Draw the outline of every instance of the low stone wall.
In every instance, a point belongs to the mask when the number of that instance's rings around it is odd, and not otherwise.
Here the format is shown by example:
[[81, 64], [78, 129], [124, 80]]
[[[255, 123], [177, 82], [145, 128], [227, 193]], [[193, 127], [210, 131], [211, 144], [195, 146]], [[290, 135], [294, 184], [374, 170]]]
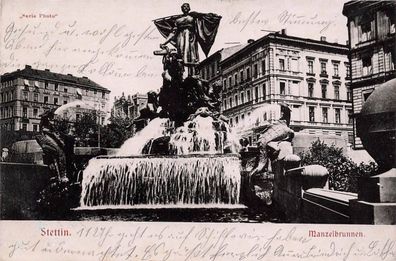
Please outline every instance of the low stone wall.
[[277, 206], [285, 215], [288, 222], [311, 223], [351, 223], [350, 202], [357, 198], [357, 194], [328, 190], [328, 171], [323, 167], [318, 165], [314, 165], [299, 167], [299, 157], [295, 155], [287, 155], [280, 159], [279, 158], [273, 162], [273, 170], [275, 174], [274, 183], [274, 200]]
[[36, 201], [40, 192], [46, 185], [49, 179], [50, 175], [49, 169], [46, 165], [42, 165], [25, 163], [6, 163], [2, 162], [0, 165], [0, 202], [1, 208], [0, 215], [1, 219], [36, 219], [37, 216]]

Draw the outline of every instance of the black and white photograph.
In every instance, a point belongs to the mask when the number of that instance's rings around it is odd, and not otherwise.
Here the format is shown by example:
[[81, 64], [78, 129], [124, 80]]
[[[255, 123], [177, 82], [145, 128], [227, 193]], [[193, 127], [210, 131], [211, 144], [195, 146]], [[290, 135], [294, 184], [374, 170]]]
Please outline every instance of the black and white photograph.
[[396, 121], [396, 1], [292, 0], [192, 0], [188, 1], [88, 0], [0, 0], [0, 253], [0, 260], [299, 260], [396, 260]]

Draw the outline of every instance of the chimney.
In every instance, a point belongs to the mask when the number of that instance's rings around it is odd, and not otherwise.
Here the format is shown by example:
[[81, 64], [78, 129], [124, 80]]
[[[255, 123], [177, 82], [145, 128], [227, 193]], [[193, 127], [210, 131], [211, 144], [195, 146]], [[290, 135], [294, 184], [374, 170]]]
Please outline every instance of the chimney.
[[349, 40], [346, 40], [346, 45], [349, 46]]
[[281, 34], [283, 35], [287, 35], [287, 31], [284, 27], [284, 29], [281, 29]]
[[248, 39], [247, 43], [250, 44], [254, 42], [254, 39]]
[[50, 70], [49, 69], [45, 69], [45, 71], [50, 72]]
[[71, 74], [66, 74], [69, 76], [74, 76]]
[[325, 42], [326, 42], [326, 37], [325, 36], [321, 36], [320, 39], [320, 41]]
[[31, 65], [25, 65], [25, 69], [31, 69], [32, 68]]
[[88, 79], [88, 77], [84, 76], [81, 78]]

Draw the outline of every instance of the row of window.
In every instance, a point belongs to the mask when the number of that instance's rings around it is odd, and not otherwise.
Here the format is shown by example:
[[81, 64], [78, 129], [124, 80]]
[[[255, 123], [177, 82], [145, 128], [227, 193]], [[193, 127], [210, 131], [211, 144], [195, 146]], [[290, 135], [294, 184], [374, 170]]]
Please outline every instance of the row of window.
[[[309, 111], [309, 122], [316, 122], [315, 117], [315, 108], [314, 106], [310, 106], [308, 107]], [[334, 111], [334, 116], [335, 123], [341, 123], [341, 109], [337, 108], [335, 108]], [[329, 123], [328, 116], [329, 115], [327, 107], [323, 107], [322, 110], [322, 122], [325, 123]], [[348, 114], [348, 123], [351, 124], [352, 124], [352, 110], [347, 110]]]
[[[223, 100], [223, 107], [225, 110], [236, 106], [241, 105], [252, 100], [252, 94], [250, 90], [245, 91], [247, 92], [241, 92], [233, 96]], [[254, 89], [254, 97], [255, 101], [262, 101], [266, 99], [266, 85], [264, 84], [261, 88], [261, 94], [257, 85]], [[321, 84], [321, 98], [328, 99], [328, 89], [326, 84]], [[313, 98], [314, 96], [314, 83], [308, 82], [308, 97]], [[334, 100], [340, 100], [340, 86], [334, 86]], [[286, 82], [280, 82], [280, 95], [287, 95], [286, 88]], [[347, 100], [350, 101], [352, 100], [352, 94], [351, 90], [347, 86]]]
[[[258, 76], [259, 72], [259, 68], [257, 63], [256, 62], [253, 66], [253, 75], [251, 75], [251, 67], [249, 66], [245, 68], [241, 68], [236, 70], [234, 73], [224, 77], [223, 82], [223, 88], [225, 89], [236, 85], [239, 83], [243, 83], [247, 81], [250, 81], [252, 77], [255, 78]], [[265, 73], [265, 60], [261, 60], [261, 74], [264, 75]]]
[[[327, 70], [327, 61], [325, 60], [320, 60], [320, 73], [321, 75], [326, 76], [328, 75]], [[310, 74], [314, 74], [314, 61], [313, 59], [309, 59], [307, 60], [308, 72]], [[333, 67], [333, 77], [339, 77], [339, 62], [334, 62], [332, 63]], [[350, 72], [349, 65], [348, 63], [344, 63], [345, 67], [346, 75], [347, 78], [350, 77]]]
[[[8, 106], [6, 107], [1, 107], [0, 110], [0, 117], [1, 119], [5, 118], [14, 117], [12, 116], [16, 115], [16, 107]], [[29, 113], [29, 108], [25, 107], [22, 107], [22, 114], [21, 114], [23, 118], [28, 118], [29, 116], [28, 111]], [[37, 108], [33, 108], [32, 111], [33, 114], [31, 115], [34, 117], [38, 117], [39, 115], [39, 109]]]
[[0, 96], [0, 102], [4, 102], [11, 101], [13, 100], [15, 96], [15, 92], [13, 91], [10, 91], [6, 92], [2, 92]]
[[[244, 104], [253, 100], [253, 98], [256, 102], [265, 100], [266, 98], [266, 88], [265, 83], [263, 86], [262, 84], [261, 93], [259, 88], [257, 85], [254, 89], [254, 97], [252, 97], [252, 95], [251, 90], [247, 90], [246, 92], [242, 92], [239, 94], [235, 94], [234, 97], [229, 97], [228, 99], [224, 99], [223, 102], [223, 106], [224, 110], [228, 109]], [[246, 98], [245, 96], [246, 93]]]

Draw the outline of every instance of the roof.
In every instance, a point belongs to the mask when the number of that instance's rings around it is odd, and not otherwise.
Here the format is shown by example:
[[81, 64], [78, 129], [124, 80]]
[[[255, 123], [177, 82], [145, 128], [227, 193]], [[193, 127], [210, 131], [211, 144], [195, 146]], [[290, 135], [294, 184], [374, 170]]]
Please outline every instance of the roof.
[[236, 52], [237, 52], [247, 45], [247, 43], [245, 44], [241, 44], [229, 47], [223, 48], [217, 51], [202, 61], [201, 60], [200, 66], [201, 66], [209, 61], [214, 57], [219, 54], [220, 54], [221, 60], [223, 60], [227, 58]]
[[372, 12], [379, 8], [385, 8], [390, 11], [393, 12], [393, 15], [396, 15], [396, 9], [395, 11], [396, 2], [394, 1], [384, 1], [362, 0], [358, 1], [354, 0], [355, 1], [350, 1], [344, 4], [343, 10], [342, 11], [343, 15], [347, 16], [347, 17], [364, 14], [368, 11]]
[[36, 69], [32, 69], [30, 65], [26, 65], [24, 69], [16, 71], [2, 75], [2, 78], [17, 77], [26, 78], [31, 79], [46, 80], [63, 83], [67, 83], [77, 85], [83, 87], [87, 87], [101, 91], [110, 92], [108, 89], [98, 84], [86, 77], [77, 77], [70, 74], [64, 75], [66, 74], [54, 73], [47, 69], [43, 70]]
[[243, 46], [237, 51], [227, 57], [228, 58], [222, 59], [222, 64], [223, 64], [242, 53], [257, 47], [257, 45], [264, 44], [272, 42], [283, 43], [295, 46], [296, 45], [301, 45], [305, 48], [313, 49], [317, 49], [334, 52], [347, 55], [349, 49], [348, 49], [347, 45], [337, 43], [333, 43], [325, 41], [317, 40], [306, 38], [297, 37], [279, 33], [271, 33], [262, 37], [255, 41], [253, 41]]

